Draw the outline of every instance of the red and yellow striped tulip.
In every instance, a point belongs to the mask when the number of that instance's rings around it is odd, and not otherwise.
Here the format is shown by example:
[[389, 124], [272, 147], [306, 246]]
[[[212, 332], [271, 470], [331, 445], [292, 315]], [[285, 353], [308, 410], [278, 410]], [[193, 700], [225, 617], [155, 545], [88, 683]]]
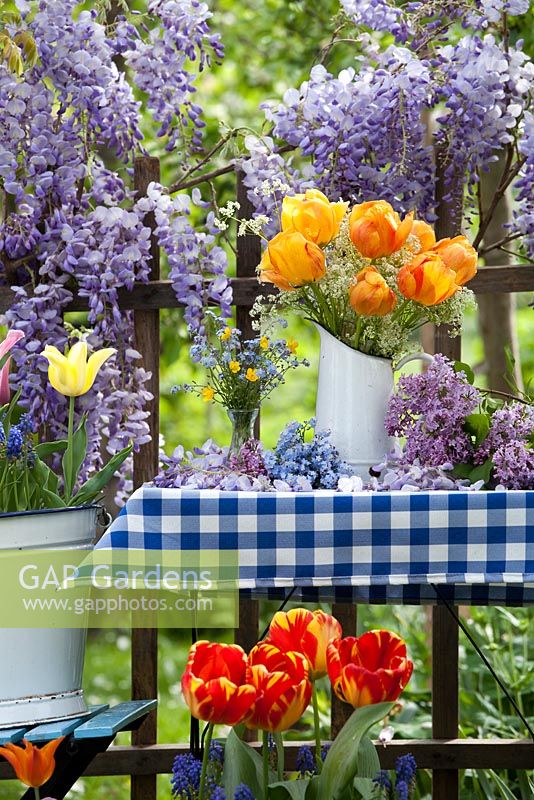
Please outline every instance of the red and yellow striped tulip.
[[407, 657], [405, 642], [398, 635], [386, 630], [374, 630], [366, 633], [359, 637], [349, 637], [335, 640], [329, 644], [327, 651], [328, 674], [334, 691], [338, 698], [356, 708], [377, 703], [396, 700], [409, 681], [413, 670], [413, 664]]
[[296, 608], [286, 612], [281, 611], [276, 613], [271, 622], [267, 642], [271, 643], [284, 652], [291, 651], [300, 652], [308, 661], [311, 679], [315, 680], [326, 675], [327, 671], [326, 662], [326, 650], [329, 642], [342, 636], [342, 629], [340, 623], [332, 616], [320, 610], [311, 611], [303, 608]]
[[308, 189], [305, 193], [285, 197], [282, 204], [281, 222], [283, 231], [298, 231], [308, 240], [320, 245], [328, 244], [337, 234], [349, 204], [345, 202], [332, 202], [320, 191], [316, 189]]
[[458, 285], [463, 286], [475, 276], [477, 272], [477, 263], [478, 255], [476, 250], [474, 249], [465, 236], [460, 235], [453, 238], [446, 238], [439, 241], [433, 246], [432, 251], [438, 254], [449, 269], [453, 270], [456, 276], [455, 280]]
[[52, 777], [55, 767], [55, 752], [65, 737], [61, 737], [49, 742], [41, 748], [36, 747], [30, 742], [24, 739], [22, 741], [23, 747], [10, 743], [0, 747], [0, 753], [11, 765], [15, 772], [18, 779], [25, 785], [32, 788], [37, 788], [43, 785]]
[[186, 668], [181, 681], [183, 695], [193, 717], [215, 724], [238, 725], [250, 711], [255, 701], [257, 692], [254, 687], [246, 682], [247, 657], [243, 649], [237, 645], [229, 644], [211, 643], [207, 641], [198, 641], [190, 647]]
[[[321, 248], [313, 242], [308, 241], [302, 234], [296, 231], [282, 231], [273, 238], [268, 244], [268, 257], [264, 257], [260, 266], [260, 279], [272, 282], [281, 289], [296, 288], [318, 280], [323, 277], [325, 270], [325, 256]], [[262, 269], [267, 264], [267, 270]]]
[[411, 234], [417, 237], [420, 243], [421, 248], [420, 252], [424, 252], [429, 250], [436, 244], [436, 239], [434, 229], [429, 224], [422, 220], [414, 220]]
[[358, 273], [356, 281], [349, 290], [349, 301], [351, 306], [356, 313], [363, 316], [385, 316], [395, 308], [397, 301], [396, 295], [388, 285], [383, 277], [374, 266], [369, 266]]
[[307, 660], [301, 653], [292, 651], [284, 652], [269, 642], [262, 642], [253, 648], [249, 655], [247, 670], [247, 680], [257, 693], [256, 701], [251, 712], [245, 720], [245, 725], [251, 729], [259, 729], [274, 733], [286, 730], [293, 726], [303, 714], [310, 701], [312, 688], [309, 678], [309, 670]]
[[425, 306], [434, 306], [451, 297], [459, 288], [454, 271], [447, 267], [439, 255], [433, 252], [418, 254], [413, 261], [400, 269], [397, 277], [398, 287], [403, 296], [408, 299], [413, 300]]
[[357, 249], [364, 257], [371, 259], [388, 256], [401, 249], [404, 245], [412, 229], [413, 221], [413, 213], [408, 214], [402, 221], [399, 216], [388, 202], [380, 200], [361, 203], [352, 209], [349, 219], [350, 238]]

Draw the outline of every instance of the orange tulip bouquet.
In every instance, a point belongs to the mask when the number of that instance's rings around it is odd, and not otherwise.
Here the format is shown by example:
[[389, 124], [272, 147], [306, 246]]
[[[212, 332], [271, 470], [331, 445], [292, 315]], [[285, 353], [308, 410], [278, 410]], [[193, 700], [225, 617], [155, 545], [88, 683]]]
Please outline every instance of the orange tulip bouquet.
[[332, 202], [320, 191], [311, 188], [305, 193], [284, 197], [281, 210], [281, 232], [268, 241], [259, 268], [261, 281], [275, 284], [280, 294], [269, 296], [261, 309], [262, 315], [289, 309], [301, 312], [349, 346], [375, 356], [398, 358], [410, 349], [410, 334], [426, 322], [450, 324], [453, 332], [460, 332], [464, 308], [473, 302], [472, 293], [464, 287], [476, 273], [477, 254], [464, 235], [437, 241], [433, 229], [426, 222], [414, 219], [412, 212], [402, 220], [387, 201], [375, 200], [355, 205], [351, 210], [346, 202]]
[[[173, 793], [175, 797], [194, 797], [199, 799], [244, 797], [265, 800], [300, 798], [304, 800], [347, 800], [370, 796], [380, 767], [376, 750], [368, 735], [369, 730], [391, 713], [398, 698], [410, 679], [414, 664], [408, 659], [404, 640], [386, 630], [370, 631], [359, 637], [342, 637], [341, 625], [335, 618], [321, 610], [311, 611], [301, 608], [275, 614], [266, 637], [247, 654], [239, 645], [198, 641], [191, 647], [181, 683], [184, 698], [193, 716], [206, 722], [203, 760], [193, 780], [195, 769], [189, 756], [178, 756], [173, 773]], [[298, 782], [285, 779], [282, 734], [298, 723], [311, 701], [313, 708], [315, 739], [315, 761]], [[355, 709], [325, 756], [320, 737], [317, 682], [327, 675], [335, 696]], [[224, 753], [216, 758], [210, 757], [214, 747], [212, 738], [215, 725], [231, 726], [231, 730], [224, 743]], [[261, 755], [242, 740], [244, 729], [263, 732]]]

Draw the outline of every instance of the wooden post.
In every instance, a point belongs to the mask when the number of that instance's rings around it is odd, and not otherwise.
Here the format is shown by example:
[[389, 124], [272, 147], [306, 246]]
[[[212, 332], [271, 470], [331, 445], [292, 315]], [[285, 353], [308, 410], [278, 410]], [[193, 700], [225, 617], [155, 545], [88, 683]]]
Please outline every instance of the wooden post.
[[[160, 348], [159, 309], [134, 311], [136, 348], [143, 356], [143, 367], [152, 374], [146, 386], [154, 398], [147, 404], [151, 441], [143, 446], [134, 456], [134, 489], [153, 479], [157, 473], [159, 464], [159, 360]], [[132, 699], [151, 699], [158, 697], [158, 642], [157, 629], [132, 628]], [[144, 196], [150, 182], [160, 180], [160, 167], [158, 158], [140, 157], [135, 160], [134, 171], [134, 184], [137, 197]], [[157, 780], [155, 775], [132, 776], [131, 789], [131, 800], [156, 800]], [[154, 710], [138, 730], [132, 733], [132, 745], [151, 745], [157, 742], [157, 714]], [[153, 234], [151, 240], [151, 280], [158, 280], [160, 276], [160, 256], [158, 244]], [[154, 231], [155, 225], [154, 214], [148, 214], [144, 223]]]
[[[332, 614], [341, 624], [343, 632], [343, 636], [355, 636], [357, 627], [357, 606], [349, 603], [334, 603], [332, 606]], [[334, 739], [353, 712], [353, 708], [336, 697], [332, 690], [331, 709], [331, 738]]]
[[[459, 703], [458, 625], [445, 606], [434, 606], [432, 612], [432, 736], [437, 739], [454, 739], [458, 737]], [[436, 235], [438, 239], [460, 234], [463, 209], [464, 177], [463, 173], [445, 178], [445, 172], [448, 165], [444, 151], [436, 148]], [[459, 793], [459, 775], [457, 770], [435, 769], [433, 773], [432, 800], [457, 800]], [[435, 332], [434, 351], [456, 360], [461, 356], [461, 337], [451, 338], [448, 326], [442, 325], [437, 327]]]

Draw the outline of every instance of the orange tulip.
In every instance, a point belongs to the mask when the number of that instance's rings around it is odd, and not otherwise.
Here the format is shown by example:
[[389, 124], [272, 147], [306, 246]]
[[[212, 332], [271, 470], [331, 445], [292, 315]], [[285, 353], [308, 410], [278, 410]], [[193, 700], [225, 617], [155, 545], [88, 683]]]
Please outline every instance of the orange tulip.
[[308, 189], [305, 193], [285, 197], [282, 206], [281, 222], [283, 231], [298, 231], [308, 240], [320, 245], [328, 244], [337, 234], [349, 204], [341, 201], [333, 203], [321, 192], [315, 189]]
[[380, 200], [363, 203], [355, 206], [352, 210], [349, 219], [350, 238], [357, 249], [364, 257], [372, 259], [387, 256], [401, 249], [405, 243], [411, 231], [413, 223], [413, 213], [408, 214], [402, 222], [399, 216], [388, 202]]
[[301, 653], [292, 651], [284, 652], [269, 642], [261, 642], [253, 648], [249, 655], [247, 670], [247, 681], [258, 694], [253, 709], [245, 720], [246, 727], [273, 732], [280, 732], [288, 729], [301, 717], [310, 701], [312, 688], [309, 679], [309, 670], [307, 660]]
[[458, 285], [463, 286], [474, 277], [477, 272], [477, 261], [478, 255], [476, 250], [474, 249], [465, 236], [461, 235], [453, 238], [446, 238], [437, 242], [431, 250], [438, 254], [449, 269], [453, 270], [456, 275], [455, 281]]
[[296, 231], [283, 231], [275, 236], [268, 244], [268, 257], [270, 264], [270, 274], [265, 277], [280, 288], [296, 288], [308, 283], [316, 281], [323, 277], [325, 270], [325, 257], [321, 248], [313, 242], [308, 241], [302, 234]]
[[294, 288], [291, 285], [273, 265], [269, 256], [269, 251], [267, 248], [263, 253], [259, 268], [260, 270], [260, 281], [272, 283], [282, 290], [286, 291], [290, 291]]
[[414, 220], [411, 234], [415, 235], [419, 240], [421, 247], [421, 253], [431, 249], [436, 242], [434, 230], [429, 224], [421, 220]]
[[453, 295], [459, 287], [456, 283], [456, 276], [453, 270], [449, 269], [437, 253], [428, 252], [417, 255], [413, 261], [400, 269], [397, 278], [399, 290], [407, 299], [413, 300], [425, 306], [433, 306], [439, 304]]
[[277, 612], [271, 622], [268, 636], [266, 641], [274, 645], [283, 652], [296, 651], [304, 655], [308, 662], [312, 681], [325, 676], [327, 672], [326, 661], [326, 652], [327, 646], [331, 640], [342, 636], [342, 629], [340, 623], [332, 616], [327, 614], [321, 610], [311, 611], [298, 607], [287, 612]]
[[396, 700], [409, 681], [413, 670], [413, 664], [407, 657], [405, 642], [398, 635], [386, 630], [374, 630], [366, 633], [359, 637], [349, 637], [335, 640], [329, 644], [327, 651], [328, 674], [334, 691], [338, 698], [356, 708], [377, 703]]
[[351, 306], [356, 313], [365, 316], [385, 316], [395, 308], [397, 301], [396, 295], [388, 285], [383, 277], [373, 265], [360, 271], [356, 277], [356, 281], [349, 290], [349, 300]]
[[193, 716], [208, 722], [216, 724], [238, 725], [253, 706], [257, 694], [254, 687], [246, 683], [247, 656], [239, 645], [212, 643], [205, 641], [198, 641], [190, 648], [186, 668], [181, 681], [181, 685], [184, 698]]
[[27, 740], [22, 739], [23, 747], [8, 743], [0, 748], [0, 753], [11, 765], [20, 781], [28, 787], [37, 788], [45, 784], [52, 777], [55, 767], [55, 752], [65, 737], [61, 737], [49, 742], [41, 748], [35, 746]]

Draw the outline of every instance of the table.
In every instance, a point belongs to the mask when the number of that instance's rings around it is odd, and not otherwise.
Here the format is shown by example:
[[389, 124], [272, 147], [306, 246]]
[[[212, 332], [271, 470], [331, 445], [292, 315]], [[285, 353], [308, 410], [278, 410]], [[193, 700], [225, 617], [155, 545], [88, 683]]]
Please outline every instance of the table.
[[[79, 718], [30, 726], [0, 729], [0, 745], [11, 742], [16, 744], [24, 738], [33, 743], [42, 744], [62, 736], [66, 737], [56, 752], [56, 768], [51, 778], [41, 789], [41, 797], [51, 796], [58, 800], [63, 799], [97, 754], [107, 750], [118, 732], [135, 730], [158, 704], [156, 700], [123, 702], [111, 708], [107, 704], [91, 707], [87, 715]], [[34, 789], [29, 789], [23, 793], [21, 800], [34, 800]]]
[[349, 494], [331, 491], [301, 492], [228, 492], [216, 490], [159, 489], [147, 484], [135, 491], [96, 547], [100, 550], [237, 550], [239, 561], [239, 590], [254, 597], [285, 598], [291, 591], [293, 600], [417, 604], [434, 603], [523, 606], [534, 604], [534, 491], [382, 493], [363, 492]]

